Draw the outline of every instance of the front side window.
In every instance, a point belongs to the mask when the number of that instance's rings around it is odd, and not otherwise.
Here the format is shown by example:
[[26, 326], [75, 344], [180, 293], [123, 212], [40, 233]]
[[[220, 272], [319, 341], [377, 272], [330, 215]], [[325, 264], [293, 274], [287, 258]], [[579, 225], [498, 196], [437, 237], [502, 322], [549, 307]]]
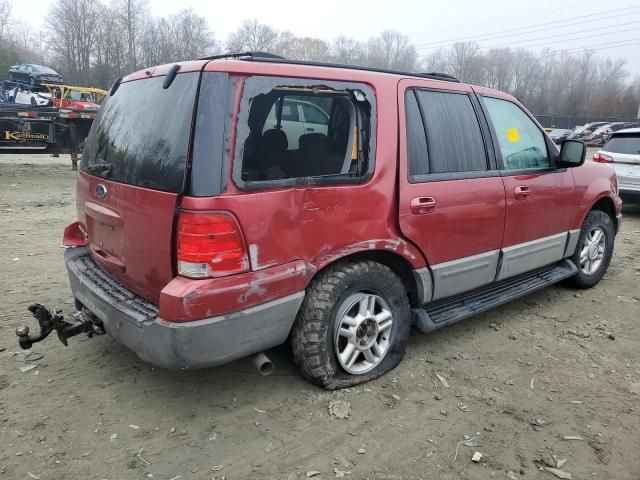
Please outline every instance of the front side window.
[[518, 106], [510, 101], [488, 97], [484, 97], [484, 103], [488, 112], [490, 120], [493, 125], [502, 157], [504, 170], [514, 170], [538, 168], [546, 168], [551, 166], [543, 133], [525, 112]]
[[407, 93], [406, 104], [409, 169], [410, 176], [444, 173], [478, 172], [487, 170], [487, 156], [479, 123], [471, 100], [468, 94], [426, 90], [416, 90]]
[[244, 183], [278, 181], [288, 183], [308, 182], [310, 178], [329, 179], [362, 177], [368, 170], [370, 118], [371, 105], [359, 89], [331, 88], [321, 85], [307, 87], [303, 85], [277, 85], [243, 100], [238, 120], [239, 128], [237, 141], [240, 148], [240, 181]]

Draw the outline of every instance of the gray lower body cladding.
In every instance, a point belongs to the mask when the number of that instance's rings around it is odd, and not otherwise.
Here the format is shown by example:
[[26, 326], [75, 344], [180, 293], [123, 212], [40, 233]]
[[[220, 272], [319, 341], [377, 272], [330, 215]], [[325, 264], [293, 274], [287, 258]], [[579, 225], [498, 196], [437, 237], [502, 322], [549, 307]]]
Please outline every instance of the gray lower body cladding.
[[86, 248], [66, 249], [64, 256], [72, 291], [76, 301], [90, 311], [103, 322], [106, 333], [137, 354], [142, 360], [161, 367], [173, 369], [209, 367], [229, 362], [256, 353], [283, 343], [286, 339], [304, 296], [304, 291], [240, 311], [196, 321], [179, 323], [167, 322], [158, 317], [155, 307], [117, 284], [93, 263]]

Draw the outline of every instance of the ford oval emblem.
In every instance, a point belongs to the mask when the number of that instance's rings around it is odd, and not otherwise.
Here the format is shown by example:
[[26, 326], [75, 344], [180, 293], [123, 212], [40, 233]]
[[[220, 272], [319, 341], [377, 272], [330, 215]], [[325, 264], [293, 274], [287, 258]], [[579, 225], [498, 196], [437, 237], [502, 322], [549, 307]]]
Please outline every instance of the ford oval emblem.
[[107, 194], [107, 190], [106, 186], [102, 184], [98, 184], [95, 190], [97, 197], [102, 198], [104, 198]]

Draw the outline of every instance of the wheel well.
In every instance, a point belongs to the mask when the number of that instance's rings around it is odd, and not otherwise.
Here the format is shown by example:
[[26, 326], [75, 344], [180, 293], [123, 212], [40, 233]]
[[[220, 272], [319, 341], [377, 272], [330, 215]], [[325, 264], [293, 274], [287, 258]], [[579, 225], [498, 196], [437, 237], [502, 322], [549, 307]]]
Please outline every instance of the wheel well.
[[384, 265], [391, 269], [401, 280], [408, 294], [410, 303], [413, 307], [418, 304], [417, 297], [418, 292], [416, 282], [413, 273], [413, 268], [409, 262], [401, 256], [388, 251], [374, 250], [358, 252], [340, 258], [326, 265], [314, 275], [314, 277], [336, 263], [346, 261], [350, 262], [362, 260], [370, 260]]
[[603, 212], [607, 214], [611, 219], [615, 227], [616, 231], [618, 227], [617, 220], [615, 212], [615, 208], [612, 200], [607, 197], [603, 197], [596, 202], [592, 207], [591, 210], [598, 210]]

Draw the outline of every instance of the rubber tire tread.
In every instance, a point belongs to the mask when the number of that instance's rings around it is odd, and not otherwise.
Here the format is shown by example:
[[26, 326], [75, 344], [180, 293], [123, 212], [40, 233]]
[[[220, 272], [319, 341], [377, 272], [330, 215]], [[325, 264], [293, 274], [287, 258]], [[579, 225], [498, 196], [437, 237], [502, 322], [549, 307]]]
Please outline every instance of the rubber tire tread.
[[[602, 278], [606, 272], [610, 263], [613, 252], [615, 237], [615, 230], [613, 222], [610, 216], [605, 212], [598, 210], [592, 210], [587, 215], [583, 223], [575, 251], [571, 259], [578, 268], [578, 273], [573, 277], [568, 279], [568, 283], [575, 288], [582, 289], [587, 289], [596, 285]], [[592, 275], [588, 275], [583, 272], [580, 267], [580, 255], [587, 233], [595, 227], [602, 227], [605, 232], [606, 238], [606, 247], [604, 260], [596, 273]]]
[[[292, 329], [291, 342], [294, 361], [302, 376], [315, 385], [331, 390], [348, 387], [371, 380], [380, 376], [396, 367], [404, 356], [409, 339], [411, 327], [410, 307], [407, 293], [400, 278], [388, 267], [376, 262], [364, 260], [355, 262], [340, 262], [330, 267], [311, 282]], [[353, 375], [346, 372], [340, 367], [334, 351], [333, 331], [336, 313], [343, 298], [362, 289], [372, 291], [383, 298], [391, 309], [394, 321], [392, 329], [390, 349], [382, 362], [369, 372], [361, 375]]]

